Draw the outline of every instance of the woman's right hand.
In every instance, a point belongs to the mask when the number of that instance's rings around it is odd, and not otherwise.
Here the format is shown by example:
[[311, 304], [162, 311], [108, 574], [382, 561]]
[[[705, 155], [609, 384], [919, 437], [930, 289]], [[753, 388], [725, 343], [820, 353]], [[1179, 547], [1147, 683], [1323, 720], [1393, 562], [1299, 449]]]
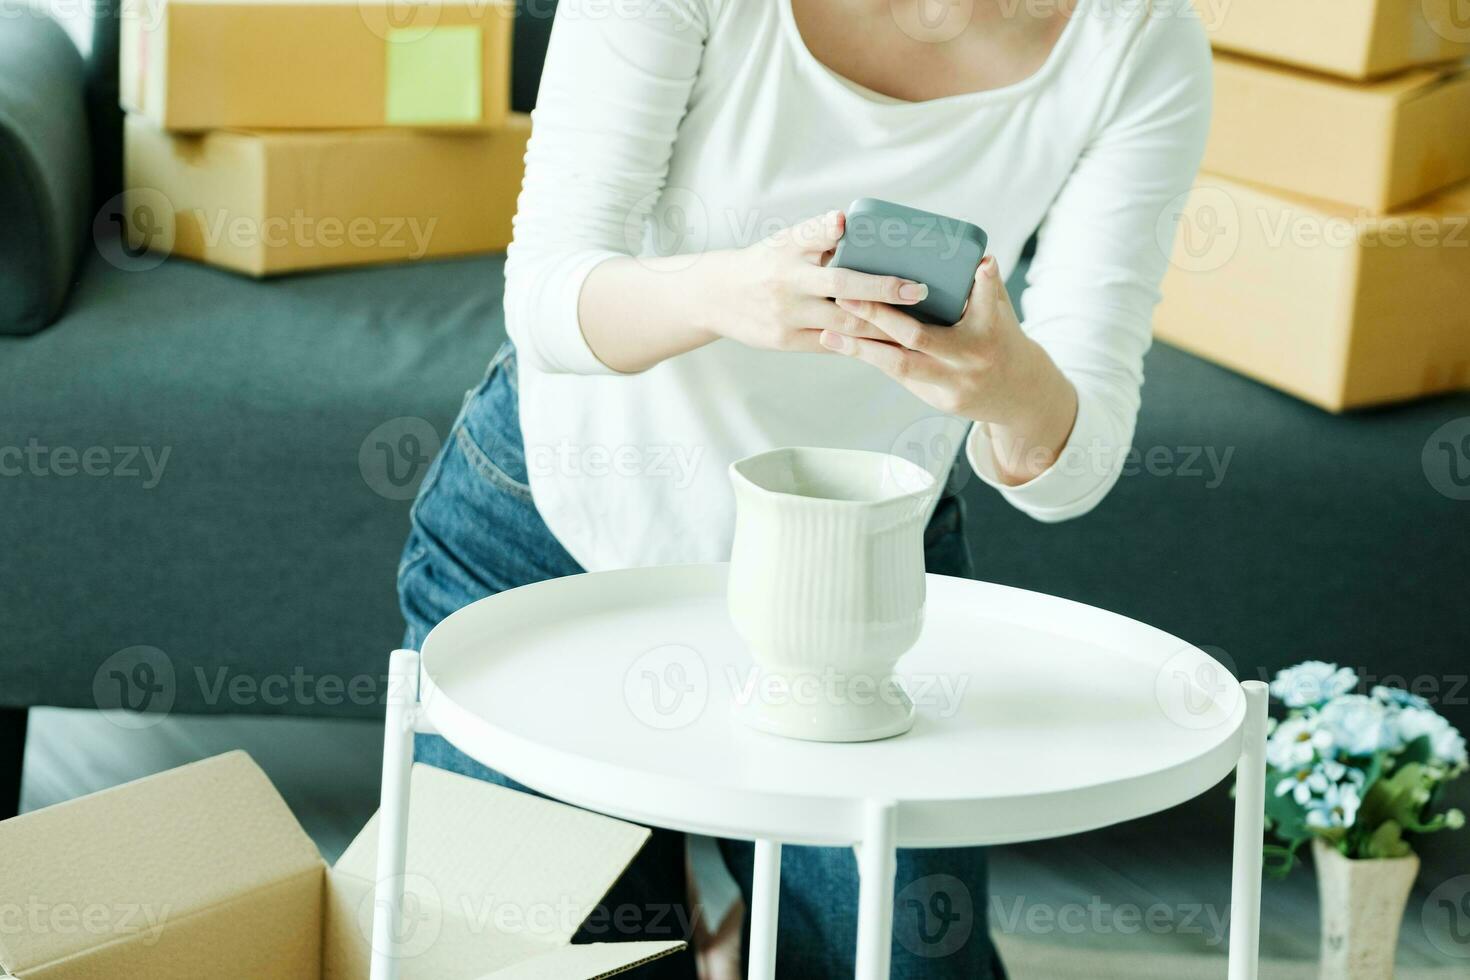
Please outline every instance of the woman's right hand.
[[825, 329], [891, 343], [891, 339], [835, 304], [836, 299], [871, 301], [901, 307], [914, 305], [927, 295], [927, 285], [896, 277], [875, 275], [827, 266], [846, 226], [843, 211], [831, 211], [787, 228], [745, 248], [709, 253], [696, 265], [705, 275], [702, 291], [707, 298], [705, 329], [717, 337], [724, 337], [754, 348], [786, 351], [830, 353], [817, 339]]

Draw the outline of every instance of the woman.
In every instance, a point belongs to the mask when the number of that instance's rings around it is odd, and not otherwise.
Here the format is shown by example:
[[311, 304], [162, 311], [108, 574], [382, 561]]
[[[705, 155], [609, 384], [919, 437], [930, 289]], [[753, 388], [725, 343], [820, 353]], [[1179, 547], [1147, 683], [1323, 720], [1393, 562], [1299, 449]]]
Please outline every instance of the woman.
[[[506, 275], [507, 344], [473, 393], [420, 493], [399, 577], [410, 647], [454, 609], [492, 592], [578, 571], [728, 558], [734, 505], [724, 471], [731, 460], [780, 445], [821, 445], [894, 451], [919, 431], [963, 447], [968, 466], [1013, 505], [1043, 522], [1078, 517], [1114, 485], [1133, 431], [1151, 322], [1179, 198], [1192, 184], [1206, 132], [1210, 93], [1208, 45], [1186, 2], [1159, 8], [1097, 0], [960, 0], [562, 0], [545, 65]], [[845, 226], [842, 203], [870, 195], [972, 221], [988, 230], [991, 246], [957, 326], [925, 327], [904, 311], [925, 294], [923, 285], [826, 267]], [[778, 959], [784, 977], [851, 976], [858, 886], [852, 853], [838, 849], [787, 848]], [[962, 942], [894, 941], [893, 977], [1002, 977], [986, 932], [983, 851], [903, 852], [896, 887], [957, 878], [978, 920]], [[659, 832], [612, 898], [640, 906], [683, 902], [682, 840]], [[947, 496], [933, 515], [926, 542], [929, 570], [968, 575], [958, 500]], [[1002, 276], [1037, 231], [1021, 329]], [[437, 739], [424, 740], [419, 755], [437, 764], [497, 779]], [[749, 848], [725, 846], [732, 872], [749, 888]], [[661, 968], [666, 975], [690, 975], [687, 956]]]

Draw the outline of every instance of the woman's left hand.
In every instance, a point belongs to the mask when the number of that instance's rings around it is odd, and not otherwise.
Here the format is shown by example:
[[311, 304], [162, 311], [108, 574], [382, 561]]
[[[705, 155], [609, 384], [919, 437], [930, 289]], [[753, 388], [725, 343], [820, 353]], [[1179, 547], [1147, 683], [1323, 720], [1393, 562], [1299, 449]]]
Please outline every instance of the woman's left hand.
[[[988, 255], [979, 266], [964, 315], [954, 326], [928, 326], [897, 308], [880, 302], [837, 301], [849, 317], [841, 330], [824, 330], [819, 339], [826, 348], [872, 364], [941, 412], [988, 424], [997, 473], [1005, 484], [1020, 485], [1041, 474], [1055, 462], [1071, 434], [1077, 411], [1076, 390], [1042, 348], [1022, 331], [994, 257]], [[868, 339], [874, 328], [893, 342]]]

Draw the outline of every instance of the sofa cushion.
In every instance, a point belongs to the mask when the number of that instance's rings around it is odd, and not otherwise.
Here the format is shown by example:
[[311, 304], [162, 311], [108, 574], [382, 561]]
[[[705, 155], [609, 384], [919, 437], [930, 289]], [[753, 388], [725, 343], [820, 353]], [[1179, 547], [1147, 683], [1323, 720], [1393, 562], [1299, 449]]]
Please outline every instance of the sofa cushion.
[[0, 598], [0, 703], [94, 706], [143, 663], [134, 647], [153, 647], [168, 659], [145, 663], [173, 711], [364, 716], [380, 713], [378, 678], [402, 634], [394, 581], [412, 495], [435, 448], [500, 343], [501, 258], [494, 256], [295, 276], [262, 283], [175, 258], [145, 272], [118, 268], [92, 253], [67, 315], [34, 338], [0, 338], [0, 483], [6, 512], [26, 519], [0, 521], [0, 551], [8, 572]]
[[39, 12], [22, 10], [7, 18], [0, 34], [0, 220], [0, 334], [30, 334], [51, 323], [61, 310], [70, 287], [90, 210], [90, 152], [83, 101], [83, 61], [71, 39], [59, 25]]

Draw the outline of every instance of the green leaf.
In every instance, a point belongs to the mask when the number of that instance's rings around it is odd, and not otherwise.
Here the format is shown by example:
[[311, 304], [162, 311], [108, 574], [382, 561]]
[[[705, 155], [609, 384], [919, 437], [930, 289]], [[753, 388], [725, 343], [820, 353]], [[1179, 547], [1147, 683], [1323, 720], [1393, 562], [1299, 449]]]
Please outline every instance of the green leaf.
[[1311, 838], [1312, 833], [1305, 824], [1305, 812], [1288, 793], [1278, 796], [1275, 792], [1275, 787], [1285, 775], [1268, 767], [1266, 783], [1265, 817], [1273, 834], [1288, 845], [1295, 846]]
[[1365, 839], [1358, 854], [1349, 856], [1368, 859], [1394, 858], [1406, 856], [1413, 852], [1407, 842], [1403, 840], [1400, 825], [1395, 821], [1389, 820], [1378, 827]]
[[1419, 736], [1405, 746], [1396, 757], [1398, 767], [1413, 763], [1426, 764], [1434, 757], [1429, 736]]
[[1389, 754], [1385, 751], [1374, 752], [1366, 766], [1361, 768], [1365, 778], [1360, 792], [1365, 794], [1382, 776], [1389, 759]]
[[1414, 821], [1427, 799], [1424, 768], [1420, 764], [1411, 762], [1401, 766], [1391, 775], [1376, 782], [1364, 796], [1357, 821], [1370, 831], [1381, 824], [1391, 820], [1405, 826]]
[[[1438, 768], [1415, 762], [1402, 764], [1390, 777], [1379, 781], [1364, 798], [1357, 822], [1375, 836], [1381, 828], [1391, 823], [1397, 826], [1394, 835], [1401, 831], [1425, 834], [1445, 829], [1452, 824], [1447, 813], [1427, 816], [1438, 796], [1443, 774]], [[1396, 853], [1383, 856], [1401, 856]]]

